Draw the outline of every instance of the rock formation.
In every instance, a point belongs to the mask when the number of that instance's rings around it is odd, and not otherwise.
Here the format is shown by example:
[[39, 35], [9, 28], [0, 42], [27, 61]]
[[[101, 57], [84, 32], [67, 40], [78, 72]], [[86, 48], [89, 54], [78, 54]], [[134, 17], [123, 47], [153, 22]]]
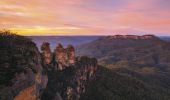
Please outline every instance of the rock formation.
[[[89, 81], [93, 79], [94, 79], [95, 73], [97, 70], [97, 61], [95, 58], [81, 57], [75, 57], [75, 50], [73, 46], [69, 44], [67, 48], [62, 48], [64, 47], [60, 44], [58, 44], [58, 45], [54, 51], [54, 58], [52, 62], [52, 64], [47, 64], [51, 67], [48, 68], [54, 68], [56, 69], [47, 70], [48, 78], [49, 79], [47, 87], [43, 94], [42, 98], [40, 99], [45, 100], [59, 100], [56, 98], [59, 98], [63, 100], [79, 100], [81, 94], [85, 92], [85, 88], [88, 82]], [[45, 66], [47, 65], [42, 65]], [[43, 56], [45, 55], [41, 55]], [[43, 58], [45, 57], [41, 57]]]
[[97, 60], [95, 58], [81, 57], [77, 57], [75, 61], [75, 65], [73, 66], [68, 66], [64, 69], [61, 71], [62, 70], [55, 71], [57, 70], [50, 70], [47, 72], [48, 74], [49, 81], [46, 89], [43, 94], [41, 99], [44, 100], [59, 100], [54, 98], [62, 98], [62, 100], [79, 100], [82, 93], [84, 93], [86, 90], [86, 85], [87, 85], [89, 81], [93, 80], [95, 78], [95, 74], [97, 70], [98, 66], [97, 64]]
[[75, 51], [72, 45], [68, 45], [68, 47], [66, 48], [62, 48], [64, 47], [60, 44], [59, 43], [54, 52], [55, 57], [55, 61], [58, 63], [58, 69], [61, 70], [65, 69], [65, 67], [72, 65], [74, 65], [75, 61]]
[[42, 55], [43, 64], [50, 64], [52, 61], [52, 53], [50, 48], [50, 44], [48, 42], [44, 42], [41, 47]]
[[0, 33], [0, 81], [0, 100], [38, 100], [41, 96], [43, 90], [46, 86], [48, 81], [47, 76], [43, 73], [43, 69], [41, 63], [41, 59], [40, 54], [36, 46], [32, 41], [27, 38], [9, 33], [10, 32], [4, 32]]
[[67, 60], [68, 59], [66, 50], [65, 50], [61, 44], [58, 44], [58, 45], [55, 50], [54, 52], [55, 60], [58, 64], [58, 69], [61, 70], [66, 69], [64, 68], [68, 65]]
[[65, 50], [67, 50], [68, 62], [70, 65], [74, 64], [75, 62], [75, 50], [73, 46], [72, 45], [68, 45], [67, 49]]
[[[63, 70], [67, 67], [71, 65], [74, 65], [75, 61], [75, 51], [73, 46], [72, 45], [68, 45], [68, 47], [66, 48], [62, 48], [64, 47], [60, 44], [57, 45], [56, 48], [52, 54], [49, 44], [50, 45], [48, 42], [44, 42], [41, 47], [42, 55], [42, 59], [44, 67], [52, 67], [57, 70]], [[48, 66], [49, 65], [51, 66]]]
[[79, 100], [81, 94], [85, 92], [85, 89], [88, 82], [95, 78], [95, 73], [97, 70], [98, 64], [97, 66], [97, 61], [95, 58], [81, 57], [75, 57], [75, 50], [73, 46], [69, 45], [65, 49], [60, 43], [52, 54], [49, 42], [44, 42], [41, 47], [41, 54], [36, 46], [30, 39], [20, 36], [12, 34], [9, 32], [5, 32], [0, 34], [0, 89], [0, 100]]

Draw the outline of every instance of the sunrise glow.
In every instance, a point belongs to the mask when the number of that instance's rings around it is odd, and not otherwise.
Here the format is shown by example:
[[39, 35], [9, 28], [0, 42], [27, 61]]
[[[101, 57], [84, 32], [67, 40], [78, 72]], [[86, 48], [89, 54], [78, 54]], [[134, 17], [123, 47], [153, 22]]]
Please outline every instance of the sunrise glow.
[[100, 35], [121, 34], [141, 34], [150, 33], [158, 35], [170, 35], [170, 1], [168, 0], [0, 0], [0, 29], [5, 29], [10, 30], [17, 33], [21, 35], [80, 35]]

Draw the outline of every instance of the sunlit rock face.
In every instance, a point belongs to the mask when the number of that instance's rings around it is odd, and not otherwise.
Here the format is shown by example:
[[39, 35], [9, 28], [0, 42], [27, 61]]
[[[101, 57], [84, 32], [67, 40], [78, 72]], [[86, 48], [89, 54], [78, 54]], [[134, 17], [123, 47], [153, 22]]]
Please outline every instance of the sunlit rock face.
[[[94, 79], [98, 66], [97, 64], [97, 60], [94, 58], [89, 58], [85, 56], [83, 57], [75, 57], [75, 50], [73, 46], [72, 45], [68, 45], [67, 48], [65, 48], [60, 44], [58, 44], [53, 54], [54, 55], [54, 59], [51, 62], [51, 64], [42, 65], [45, 66], [43, 67], [50, 66], [51, 70], [49, 69], [47, 70], [48, 78], [49, 79], [47, 87], [45, 90], [41, 99], [44, 100], [79, 100], [81, 94], [85, 92], [85, 88], [88, 82], [89, 81], [93, 79]], [[41, 57], [44, 58], [46, 57]]]
[[0, 100], [38, 100], [41, 96], [43, 90], [46, 86], [48, 81], [47, 76], [43, 73], [43, 69], [41, 65], [41, 59], [40, 54], [36, 46], [32, 41], [27, 38], [9, 33], [10, 32], [3, 32], [5, 33], [0, 33], [0, 79]]
[[79, 100], [81, 94], [86, 91], [86, 86], [90, 80], [95, 79], [95, 73], [97, 70], [97, 61], [95, 58], [81, 57], [75, 57], [75, 50], [73, 46], [69, 44], [66, 49], [60, 44], [57, 46], [55, 51], [51, 52], [50, 48], [50, 44], [48, 42], [44, 42], [41, 47], [42, 53], [39, 52], [36, 46], [30, 39], [20, 36], [12, 34], [7, 32], [5, 33], [0, 33], [0, 47], [1, 45], [0, 52], [0, 100]]
[[43, 66], [48, 69], [50, 67], [54, 68], [56, 70], [64, 70], [65, 68], [75, 64], [75, 50], [73, 46], [72, 45], [68, 45], [68, 46], [69, 47], [65, 48], [60, 44], [57, 45], [55, 50], [53, 51], [55, 52], [51, 52], [50, 46], [48, 45], [51, 45], [47, 42], [44, 42], [41, 47], [42, 55], [41, 54], [42, 58], [41, 56], [43, 62]]
[[75, 50], [73, 46], [72, 45], [68, 45], [67, 49], [65, 50], [67, 50], [68, 62], [70, 65], [74, 64], [75, 62]]
[[42, 59], [44, 64], [50, 64], [52, 61], [52, 53], [50, 48], [50, 44], [48, 42], [44, 42], [41, 47], [42, 55]]
[[[16, 100], [23, 100], [23, 98], [26, 98], [24, 100], [38, 100], [38, 97], [36, 96], [36, 86], [34, 85], [31, 86], [23, 90], [18, 94], [20, 95], [18, 95], [13, 99]], [[34, 93], [35, 95], [33, 95]]]
[[75, 61], [75, 51], [73, 46], [72, 45], [68, 45], [68, 47], [66, 48], [62, 48], [64, 47], [60, 44], [59, 43], [54, 52], [55, 59], [55, 62], [59, 63], [58, 64], [58, 69], [61, 70], [62, 70], [71, 65], [74, 65]]
[[58, 44], [58, 45], [55, 50], [55, 52], [54, 50], [55, 60], [58, 64], [58, 69], [61, 70], [65, 69], [65, 68], [67, 65], [67, 59], [68, 59], [66, 50], [65, 50], [61, 44]]

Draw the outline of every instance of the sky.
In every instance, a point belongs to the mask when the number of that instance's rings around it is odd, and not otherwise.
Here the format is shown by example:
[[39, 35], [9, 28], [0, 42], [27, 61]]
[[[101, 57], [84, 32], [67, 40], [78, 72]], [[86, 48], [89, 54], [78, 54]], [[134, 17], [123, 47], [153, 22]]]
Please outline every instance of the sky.
[[104, 35], [125, 34], [135, 34], [140, 35], [145, 34], [166, 35], [170, 35], [170, 0], [0, 0], [0, 30], [6, 29], [21, 35], [80, 35]]

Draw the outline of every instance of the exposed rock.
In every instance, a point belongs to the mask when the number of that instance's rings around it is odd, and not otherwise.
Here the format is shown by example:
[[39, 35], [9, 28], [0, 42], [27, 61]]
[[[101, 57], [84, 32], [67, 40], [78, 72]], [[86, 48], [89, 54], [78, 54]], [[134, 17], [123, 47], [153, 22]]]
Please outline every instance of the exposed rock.
[[34, 85], [32, 86], [31, 86], [21, 91], [14, 99], [15, 100], [38, 100], [38, 98], [36, 94], [37, 90], [36, 92], [36, 86]]
[[47, 77], [44, 73], [43, 75], [43, 70], [41, 64], [41, 58], [37, 48], [36, 45], [27, 38], [9, 33], [10, 32], [4, 32], [0, 33], [0, 81], [0, 100], [36, 100], [40, 97], [41, 97], [42, 90], [46, 87], [47, 81]]
[[89, 58], [84, 56], [82, 57], [77, 57], [73, 66], [66, 66], [65, 69], [61, 70], [49, 70], [47, 71], [48, 75], [49, 82], [48, 83], [46, 90], [45, 90], [41, 99], [44, 100], [58, 100], [54, 98], [62, 98], [62, 100], [79, 100], [81, 95], [81, 94], [85, 92], [86, 85], [87, 85], [89, 81], [93, 80], [95, 78], [95, 74], [98, 68], [97, 61], [95, 58]]
[[60, 44], [59, 43], [54, 52], [55, 57], [55, 61], [58, 63], [58, 69], [61, 70], [65, 69], [65, 67], [72, 65], [74, 65], [75, 61], [75, 51], [72, 45], [68, 45], [68, 47], [66, 48], [62, 48], [64, 47]]
[[60, 70], [66, 69], [65, 68], [67, 65], [67, 59], [68, 59], [66, 51], [61, 44], [58, 44], [58, 45], [55, 50], [54, 52], [55, 58], [55, 60], [58, 64], [59, 71]]
[[48, 42], [44, 42], [41, 47], [42, 53], [42, 59], [44, 64], [50, 64], [52, 61], [52, 53], [50, 48], [50, 44]]
[[97, 70], [98, 64], [97, 66], [97, 61], [95, 58], [81, 57], [75, 57], [75, 50], [73, 46], [69, 45], [65, 49], [60, 43], [56, 48], [53, 54], [50, 49], [50, 45], [48, 42], [44, 42], [41, 47], [42, 53], [39, 52], [36, 46], [30, 39], [16, 35], [8, 33], [0, 34], [0, 78], [0, 100], [57, 100], [79, 100], [81, 94], [85, 92], [87, 83], [95, 78], [95, 74]]
[[75, 50], [73, 46], [72, 45], [68, 45], [67, 49], [65, 50], [67, 50], [68, 62], [70, 65], [75, 63]]

